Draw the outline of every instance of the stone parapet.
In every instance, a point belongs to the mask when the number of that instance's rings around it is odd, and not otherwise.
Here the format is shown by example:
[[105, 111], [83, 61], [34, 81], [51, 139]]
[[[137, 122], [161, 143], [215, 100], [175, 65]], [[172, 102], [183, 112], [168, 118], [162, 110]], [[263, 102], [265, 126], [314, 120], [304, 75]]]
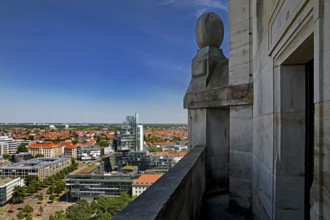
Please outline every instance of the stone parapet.
[[202, 205], [202, 201], [205, 190], [205, 172], [206, 150], [205, 146], [196, 146], [178, 163], [142, 194], [117, 215], [112, 218], [114, 220], [149, 220], [156, 219], [160, 220], [175, 219], [191, 219], [189, 220], [199, 219]]

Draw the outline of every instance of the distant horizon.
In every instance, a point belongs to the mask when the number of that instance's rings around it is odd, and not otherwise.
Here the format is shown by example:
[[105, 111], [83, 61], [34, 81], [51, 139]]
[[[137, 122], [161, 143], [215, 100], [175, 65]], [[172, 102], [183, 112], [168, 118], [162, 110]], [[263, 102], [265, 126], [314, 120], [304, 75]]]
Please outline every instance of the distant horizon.
[[126, 0], [116, 1], [100, 0], [96, 1], [84, 0], [75, 1], [59, 0], [37, 0], [33, 1], [3, 0], [0, 4], [0, 75], [0, 98], [1, 102], [0, 121], [5, 123], [58, 121], [64, 122], [84, 123], [88, 122], [99, 123], [125, 120], [126, 115], [136, 112], [140, 112], [140, 121], [151, 123], [188, 123], [188, 113], [183, 107], [183, 99], [191, 78], [191, 62], [198, 49], [194, 34], [197, 18], [206, 11], [215, 12], [222, 18], [225, 30], [224, 41], [221, 47], [225, 56], [229, 57], [228, 46], [228, 3], [224, 0], [209, 0], [205, 1], [195, 0], [141, 0], [137, 2]]
[[[0, 122], [0, 126], [3, 125], [14, 125], [18, 124], [31, 125], [64, 125], [69, 124], [67, 125], [74, 124], [112, 124], [121, 124], [124, 122]], [[159, 122], [151, 122], [153, 123], [145, 122], [139, 122], [138, 124], [156, 124], [161, 124], [172, 125], [170, 124], [177, 125], [188, 125], [188, 123], [184, 123], [166, 122], [163, 123]]]

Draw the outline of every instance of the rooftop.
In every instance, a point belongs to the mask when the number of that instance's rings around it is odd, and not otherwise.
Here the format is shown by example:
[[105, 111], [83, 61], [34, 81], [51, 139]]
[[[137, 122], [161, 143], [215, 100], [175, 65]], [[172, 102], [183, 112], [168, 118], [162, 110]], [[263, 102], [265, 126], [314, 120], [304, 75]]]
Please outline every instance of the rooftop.
[[162, 175], [158, 174], [142, 174], [139, 178], [134, 181], [132, 185], [134, 186], [135, 185], [144, 185], [148, 186], [151, 185], [157, 181]]
[[1, 178], [0, 181], [0, 187], [5, 185], [14, 180], [13, 178]]
[[43, 167], [58, 163], [68, 160], [71, 160], [68, 158], [51, 158], [39, 157], [41, 158], [36, 158], [28, 160], [23, 160], [17, 163], [12, 164], [4, 167], [1, 167], [0, 170], [3, 169], [26, 169], [39, 168], [43, 168]]
[[31, 144], [27, 147], [30, 149], [44, 148], [47, 149], [58, 148], [62, 146], [51, 143], [38, 143], [36, 144]]

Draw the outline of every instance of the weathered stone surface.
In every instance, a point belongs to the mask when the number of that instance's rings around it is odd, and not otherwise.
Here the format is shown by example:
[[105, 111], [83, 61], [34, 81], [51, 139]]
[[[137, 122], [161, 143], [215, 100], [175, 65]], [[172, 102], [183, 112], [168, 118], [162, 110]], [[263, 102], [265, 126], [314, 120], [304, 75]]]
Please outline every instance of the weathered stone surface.
[[227, 87], [217, 88], [195, 92], [186, 93], [184, 100], [184, 107], [191, 109], [199, 108], [216, 107], [223, 107], [243, 105], [249, 105], [253, 103], [253, 88], [251, 84], [241, 84], [243, 85], [238, 85]]
[[212, 47], [207, 46], [199, 50], [194, 58], [192, 62], [192, 78], [189, 86], [187, 92], [198, 91], [208, 89], [206, 88], [220, 87], [228, 84], [228, 61], [223, 54], [222, 50]]
[[207, 46], [211, 46], [214, 47], [219, 48], [222, 43], [223, 39], [224, 31], [224, 26], [222, 21], [220, 17], [216, 14], [212, 12], [206, 12], [199, 17], [197, 21], [195, 29], [195, 33], [196, 41], [199, 47], [199, 48], [203, 48]]
[[161, 220], [174, 219], [199, 219], [200, 212], [205, 188], [205, 146], [196, 146], [176, 165], [169, 171], [165, 174], [155, 183], [117, 215], [111, 219], [118, 220], [134, 220], [138, 219], [150, 220], [157, 219]]
[[207, 111], [207, 130], [206, 141], [207, 151], [206, 172], [207, 182], [206, 186], [207, 191], [226, 191], [228, 188], [229, 156], [228, 158], [229, 152], [229, 109], [219, 108], [208, 108]]

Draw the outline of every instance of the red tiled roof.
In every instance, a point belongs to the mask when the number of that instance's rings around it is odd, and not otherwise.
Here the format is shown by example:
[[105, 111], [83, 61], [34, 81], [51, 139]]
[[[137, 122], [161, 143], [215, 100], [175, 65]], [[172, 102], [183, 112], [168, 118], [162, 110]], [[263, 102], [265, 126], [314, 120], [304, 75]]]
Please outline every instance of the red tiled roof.
[[58, 148], [62, 146], [51, 143], [39, 143], [37, 144], [31, 144], [27, 147], [30, 149], [44, 148], [49, 149], [54, 148]]
[[156, 182], [162, 175], [160, 174], [142, 174], [141, 176], [134, 181], [132, 185], [134, 186], [139, 185], [149, 186]]

